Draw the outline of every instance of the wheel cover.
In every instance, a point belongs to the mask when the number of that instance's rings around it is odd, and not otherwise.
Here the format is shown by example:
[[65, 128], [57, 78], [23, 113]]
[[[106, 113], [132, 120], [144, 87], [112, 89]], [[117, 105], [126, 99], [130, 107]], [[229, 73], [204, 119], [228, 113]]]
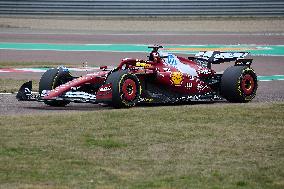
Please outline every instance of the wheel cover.
[[245, 74], [241, 82], [241, 84], [242, 91], [243, 91], [245, 95], [251, 95], [253, 92], [255, 87], [255, 83], [254, 79], [250, 74], [246, 74], [246, 76]]
[[137, 89], [135, 81], [134, 81], [131, 79], [126, 79], [123, 83], [121, 93], [122, 91], [122, 98], [125, 100], [129, 101], [133, 101], [136, 97]]

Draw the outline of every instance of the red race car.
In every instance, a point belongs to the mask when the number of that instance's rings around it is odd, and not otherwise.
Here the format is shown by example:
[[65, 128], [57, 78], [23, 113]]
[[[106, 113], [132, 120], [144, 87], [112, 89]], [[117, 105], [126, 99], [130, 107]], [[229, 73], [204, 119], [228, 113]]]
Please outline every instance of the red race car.
[[[252, 59], [243, 58], [249, 54], [248, 52], [231, 52], [209, 51], [199, 52], [193, 57], [185, 58], [161, 51], [162, 46], [149, 46], [152, 50], [147, 60], [124, 58], [116, 68], [109, 70], [105, 67], [101, 67], [100, 71], [89, 74], [79, 77], [73, 77], [66, 67], [60, 67], [46, 71], [42, 76], [39, 83], [39, 95], [32, 94], [32, 82], [30, 81], [22, 85], [17, 95], [17, 99], [23, 101], [39, 101], [51, 106], [64, 106], [72, 102], [99, 103], [107, 104], [116, 108], [131, 107], [141, 103], [174, 103], [194, 101], [213, 101], [222, 99], [226, 99], [230, 102], [237, 102], [242, 103], [251, 101], [255, 97], [257, 88], [257, 75], [251, 67]], [[235, 61], [235, 65], [227, 68], [223, 73], [217, 73], [211, 69], [211, 64], [218, 64], [231, 61]]]

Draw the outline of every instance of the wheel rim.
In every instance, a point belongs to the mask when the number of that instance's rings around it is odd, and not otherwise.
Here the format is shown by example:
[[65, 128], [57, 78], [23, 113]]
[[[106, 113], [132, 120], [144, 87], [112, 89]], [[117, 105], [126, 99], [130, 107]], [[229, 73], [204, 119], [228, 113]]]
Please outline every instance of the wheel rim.
[[131, 79], [126, 79], [123, 84], [122, 87], [122, 98], [128, 101], [133, 101], [135, 99], [137, 91], [136, 86], [136, 82]]
[[250, 74], [246, 74], [243, 78], [241, 84], [242, 91], [243, 91], [245, 95], [251, 95], [254, 90], [255, 86], [255, 82], [253, 78]]

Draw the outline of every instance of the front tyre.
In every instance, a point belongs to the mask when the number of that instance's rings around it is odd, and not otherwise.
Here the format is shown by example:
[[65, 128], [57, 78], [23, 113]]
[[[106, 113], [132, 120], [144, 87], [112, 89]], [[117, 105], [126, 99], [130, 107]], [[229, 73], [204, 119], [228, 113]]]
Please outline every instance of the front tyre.
[[[68, 82], [68, 81], [72, 80], [72, 77], [69, 71], [63, 71], [59, 69], [55, 68], [54, 68], [46, 71], [42, 76], [39, 83], [39, 94], [41, 94], [43, 90], [52, 90], [56, 88], [58, 86]], [[51, 100], [47, 100], [43, 102], [48, 105], [57, 107], [61, 107], [65, 106], [70, 103], [69, 101], [61, 100], [55, 100], [49, 101]]]
[[253, 69], [250, 68], [246, 66], [234, 66], [230, 67], [225, 70], [221, 79], [221, 94], [224, 98], [230, 102], [243, 103], [251, 101], [254, 97], [255, 97], [258, 85], [257, 82], [257, 78], [256, 74]]
[[114, 72], [109, 75], [106, 81], [106, 83], [111, 83], [112, 85], [112, 100], [111, 105], [116, 108], [119, 108], [132, 107], [136, 105], [140, 97], [141, 93], [141, 86], [139, 80], [136, 75], [131, 74], [126, 70], [121, 70]]

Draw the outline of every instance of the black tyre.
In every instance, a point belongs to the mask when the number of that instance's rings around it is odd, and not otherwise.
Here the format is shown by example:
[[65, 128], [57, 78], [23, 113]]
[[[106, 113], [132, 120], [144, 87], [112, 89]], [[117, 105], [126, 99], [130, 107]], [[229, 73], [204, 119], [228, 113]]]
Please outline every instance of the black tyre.
[[106, 83], [111, 83], [112, 85], [112, 101], [110, 105], [111, 105], [116, 108], [119, 108], [132, 107], [136, 105], [138, 101], [141, 94], [141, 86], [139, 80], [136, 75], [131, 74], [126, 70], [120, 70], [115, 72], [114, 72], [109, 75], [106, 81]]
[[[58, 86], [62, 84], [66, 83], [71, 80], [72, 76], [71, 76], [69, 71], [61, 71], [58, 69], [57, 69], [53, 68], [55, 69], [50, 69], [45, 72], [42, 76], [39, 83], [39, 94], [41, 94], [43, 90], [52, 90], [56, 88]], [[61, 100], [56, 100], [50, 101], [50, 100], [48, 101], [44, 101], [45, 104], [52, 106], [61, 107], [65, 106], [70, 103], [69, 101]]]
[[233, 66], [231, 67], [230, 67], [225, 70], [221, 79], [221, 94], [224, 98], [230, 102], [244, 103], [250, 101], [255, 97], [257, 88], [258, 86], [257, 81], [257, 77], [253, 69], [250, 68], [246, 66]]

